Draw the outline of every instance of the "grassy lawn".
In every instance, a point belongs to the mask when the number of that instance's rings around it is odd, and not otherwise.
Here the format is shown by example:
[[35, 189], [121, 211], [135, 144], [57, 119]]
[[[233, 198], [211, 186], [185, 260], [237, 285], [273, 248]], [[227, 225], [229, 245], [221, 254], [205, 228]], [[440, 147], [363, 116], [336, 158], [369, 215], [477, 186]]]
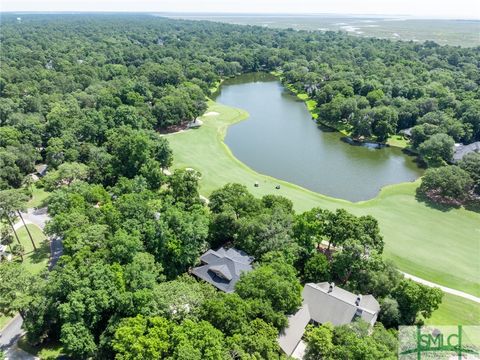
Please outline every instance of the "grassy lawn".
[[434, 312], [431, 318], [426, 321], [427, 324], [436, 325], [476, 325], [480, 324], [480, 304], [464, 299], [460, 297], [448, 294], [444, 294], [443, 300], [438, 310]]
[[43, 203], [50, 193], [46, 191], [42, 188], [39, 188], [34, 185], [32, 187], [32, 197], [28, 203], [27, 204], [27, 208], [32, 208], [41, 207]]
[[[329, 209], [344, 208], [357, 215], [371, 214], [378, 219], [385, 241], [385, 257], [394, 261], [399, 269], [439, 284], [480, 296], [480, 264], [478, 260], [480, 253], [480, 214], [462, 209], [452, 209], [447, 211], [436, 209], [416, 200], [415, 191], [420, 182], [406, 183], [385, 187], [376, 198], [364, 202], [354, 203], [344, 200], [328, 197], [271, 177], [257, 173], [235, 158], [223, 141], [224, 136], [229, 125], [247, 118], [248, 114], [242, 110], [211, 102], [207, 112], [218, 112], [219, 116], [207, 116], [202, 118], [204, 125], [198, 129], [167, 135], [174, 153], [174, 168], [192, 167], [203, 174], [199, 187], [202, 195], [208, 196], [212, 191], [230, 182], [245, 184], [254, 195], [276, 194], [285, 196], [293, 201], [297, 211], [303, 211], [316, 206]], [[277, 184], [281, 184], [281, 190], [274, 189]], [[260, 186], [254, 187], [256, 180]]]
[[23, 264], [26, 269], [35, 275], [46, 268], [50, 253], [49, 244], [45, 236], [40, 228], [32, 224], [27, 224], [28, 228], [32, 236], [37, 247], [37, 251], [34, 251], [33, 247], [25, 227], [22, 227], [16, 231], [25, 250], [25, 252]]
[[[31, 233], [37, 247], [37, 251], [33, 251], [33, 247], [25, 227], [21, 227], [17, 232], [21, 243], [24, 247], [25, 251], [23, 265], [27, 271], [29, 271], [34, 274], [37, 274], [46, 268], [47, 266], [50, 253], [49, 243], [40, 228], [32, 224], [27, 225]], [[11, 320], [11, 317], [0, 316], [0, 330]], [[13, 242], [16, 243], [16, 238]]]
[[409, 143], [407, 139], [406, 139], [401, 135], [393, 135], [387, 140], [387, 144], [394, 147], [403, 148], [401, 149], [408, 147]]
[[18, 346], [23, 350], [43, 360], [51, 360], [56, 359], [63, 354], [63, 349], [60, 343], [49, 343], [44, 345], [40, 347], [35, 347], [31, 345], [30, 346], [23, 336], [18, 342]]
[[4, 326], [7, 325], [7, 324], [13, 317], [0, 316], [0, 330], [3, 329]]

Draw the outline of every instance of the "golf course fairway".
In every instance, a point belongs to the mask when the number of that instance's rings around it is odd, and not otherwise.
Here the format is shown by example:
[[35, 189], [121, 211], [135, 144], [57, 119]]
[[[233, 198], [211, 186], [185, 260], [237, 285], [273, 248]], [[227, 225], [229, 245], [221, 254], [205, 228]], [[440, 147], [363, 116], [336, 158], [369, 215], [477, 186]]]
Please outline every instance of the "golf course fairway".
[[[296, 211], [304, 211], [313, 207], [319, 207], [329, 209], [344, 208], [356, 215], [371, 215], [378, 219], [380, 228], [385, 241], [384, 257], [394, 262], [398, 269], [438, 284], [480, 296], [480, 262], [478, 258], [480, 251], [480, 214], [462, 208], [458, 209], [441, 210], [431, 207], [415, 198], [415, 191], [421, 181], [387, 186], [373, 199], [355, 203], [322, 195], [305, 189], [290, 183], [257, 173], [235, 158], [223, 140], [229, 125], [247, 119], [248, 112], [210, 101], [206, 114], [202, 117], [203, 125], [199, 128], [166, 135], [174, 153], [174, 168], [193, 168], [201, 172], [200, 189], [201, 194], [208, 197], [212, 191], [228, 183], [239, 183], [244, 185], [256, 196], [275, 194], [284, 196], [293, 201]], [[254, 187], [255, 182], [259, 183], [259, 187]], [[355, 186], [354, 178], [351, 186]], [[276, 189], [276, 185], [280, 185], [280, 189]]]

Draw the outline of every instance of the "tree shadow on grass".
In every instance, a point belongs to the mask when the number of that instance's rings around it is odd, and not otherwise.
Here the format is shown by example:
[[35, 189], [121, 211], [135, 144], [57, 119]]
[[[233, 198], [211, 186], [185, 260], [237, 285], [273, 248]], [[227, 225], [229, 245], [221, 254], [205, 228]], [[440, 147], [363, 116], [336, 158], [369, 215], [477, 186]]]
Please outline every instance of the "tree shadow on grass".
[[459, 209], [462, 207], [467, 210], [473, 212], [480, 213], [480, 201], [477, 200], [473, 201], [468, 201], [462, 204], [439, 202], [434, 201], [423, 193], [419, 191], [419, 188], [417, 188], [415, 198], [416, 196], [416, 200], [423, 203], [429, 207], [443, 212], [447, 212], [453, 209]]
[[417, 188], [416, 192], [415, 197], [417, 201], [423, 203], [427, 206], [436, 210], [438, 210], [443, 212], [447, 212], [452, 210], [453, 209], [458, 209], [462, 206], [461, 205], [453, 204], [442, 203], [436, 202], [431, 199], [423, 193]]
[[471, 201], [464, 205], [465, 209], [471, 211], [478, 213], [480, 213], [480, 201]]
[[31, 256], [30, 257], [31, 262], [34, 263], [40, 263], [44, 261], [49, 258], [50, 254], [50, 247], [47, 238], [40, 243], [40, 246], [37, 245], [37, 250], [33, 252]]

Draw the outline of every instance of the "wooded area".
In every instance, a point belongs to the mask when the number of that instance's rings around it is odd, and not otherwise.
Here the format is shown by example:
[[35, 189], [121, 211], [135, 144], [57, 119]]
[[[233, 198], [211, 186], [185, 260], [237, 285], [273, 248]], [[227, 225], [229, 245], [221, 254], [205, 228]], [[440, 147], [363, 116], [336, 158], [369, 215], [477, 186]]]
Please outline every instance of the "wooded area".
[[[310, 329], [307, 358], [396, 358], [396, 326], [423, 322], [441, 304], [442, 292], [407, 280], [382, 258], [383, 242], [377, 222], [372, 216], [357, 217], [344, 210], [330, 211], [317, 208], [296, 215], [290, 200], [279, 196], [253, 197], [243, 185], [229, 184], [211, 194], [208, 205], [198, 197], [199, 172], [179, 169], [170, 176], [164, 175], [174, 156], [161, 130], [180, 127], [204, 113], [211, 88], [224, 78], [251, 71], [276, 71], [290, 88], [309, 95], [317, 104], [318, 121], [347, 129], [354, 137], [384, 141], [401, 130], [412, 127], [411, 146], [432, 166], [447, 165], [427, 172], [420, 191], [462, 201], [480, 188], [479, 155], [469, 155], [456, 166], [449, 166], [454, 142], [469, 143], [480, 140], [479, 51], [475, 49], [358, 38], [332, 32], [322, 33], [176, 20], [134, 15], [26, 15], [21, 18], [2, 14], [2, 69], [0, 80], [0, 189], [3, 196], [15, 191], [20, 199], [28, 174], [35, 172], [35, 164], [48, 164], [48, 173], [39, 183], [51, 192], [47, 208], [53, 220], [47, 224], [46, 234], [63, 238], [64, 254], [52, 272], [30, 277], [16, 262], [0, 264], [1, 291], [16, 301], [0, 301], [0, 314], [22, 313], [28, 341], [36, 345], [60, 340], [65, 353], [73, 358], [168, 359], [277, 359], [282, 357], [276, 336], [300, 305], [302, 283], [332, 281], [355, 293], [373, 294], [382, 303], [379, 321], [371, 334], [361, 326]], [[205, 250], [222, 246], [234, 246], [255, 257], [254, 270], [241, 277], [234, 294], [222, 294], [207, 284], [195, 280], [187, 273]], [[1, 213], [4, 222], [21, 204]], [[328, 344], [317, 340], [335, 336]], [[357, 344], [342, 350], [343, 342]]]

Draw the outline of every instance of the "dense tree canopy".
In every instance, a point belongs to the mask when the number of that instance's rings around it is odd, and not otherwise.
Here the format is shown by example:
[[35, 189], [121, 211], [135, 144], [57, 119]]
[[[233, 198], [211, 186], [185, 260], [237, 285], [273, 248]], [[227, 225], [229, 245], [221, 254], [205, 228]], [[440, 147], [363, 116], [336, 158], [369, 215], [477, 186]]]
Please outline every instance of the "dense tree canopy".
[[[409, 281], [382, 259], [383, 241], [377, 221], [371, 216], [356, 216], [341, 209], [333, 211], [318, 208], [296, 215], [291, 201], [280, 196], [254, 197], [244, 185], [229, 184], [211, 193], [208, 206], [199, 198], [199, 173], [190, 169], [167, 175], [174, 156], [162, 132], [179, 129], [205, 112], [209, 93], [223, 79], [246, 71], [275, 71], [292, 91], [306, 93], [317, 104], [314, 113], [318, 121], [350, 132], [355, 137], [383, 142], [399, 130], [412, 127], [411, 147], [432, 163], [450, 162], [453, 142], [480, 140], [479, 52], [474, 49], [351, 37], [336, 32], [322, 33], [173, 20], [143, 15], [23, 15], [20, 23], [14, 15], [2, 14], [2, 70], [0, 77], [0, 218], [8, 225], [27, 199], [22, 190], [38, 164], [47, 164], [49, 173], [38, 184], [51, 192], [47, 206], [51, 219], [44, 232], [63, 240], [64, 254], [51, 272], [32, 277], [21, 271], [17, 263], [0, 263], [0, 313], [8, 315], [18, 311], [24, 316], [24, 327], [32, 344], [58, 340], [71, 358], [105, 358], [128, 359], [155, 358], [184, 359], [278, 359], [281, 354], [275, 337], [302, 303], [302, 282], [334, 281], [350, 291], [373, 294], [382, 302], [381, 320], [387, 327], [420, 322], [431, 315], [441, 302], [441, 292]], [[347, 327], [320, 326], [308, 332], [308, 358], [390, 358], [396, 349], [393, 332], [378, 325], [370, 334], [360, 323]], [[254, 270], [241, 276], [234, 294], [224, 294], [187, 274], [205, 250], [222, 246], [235, 246], [255, 257]], [[470, 155], [456, 166], [428, 170], [421, 188], [425, 193], [460, 199], [467, 192], [480, 191], [478, 156]], [[2, 245], [14, 242], [7, 226], [2, 226]]]

